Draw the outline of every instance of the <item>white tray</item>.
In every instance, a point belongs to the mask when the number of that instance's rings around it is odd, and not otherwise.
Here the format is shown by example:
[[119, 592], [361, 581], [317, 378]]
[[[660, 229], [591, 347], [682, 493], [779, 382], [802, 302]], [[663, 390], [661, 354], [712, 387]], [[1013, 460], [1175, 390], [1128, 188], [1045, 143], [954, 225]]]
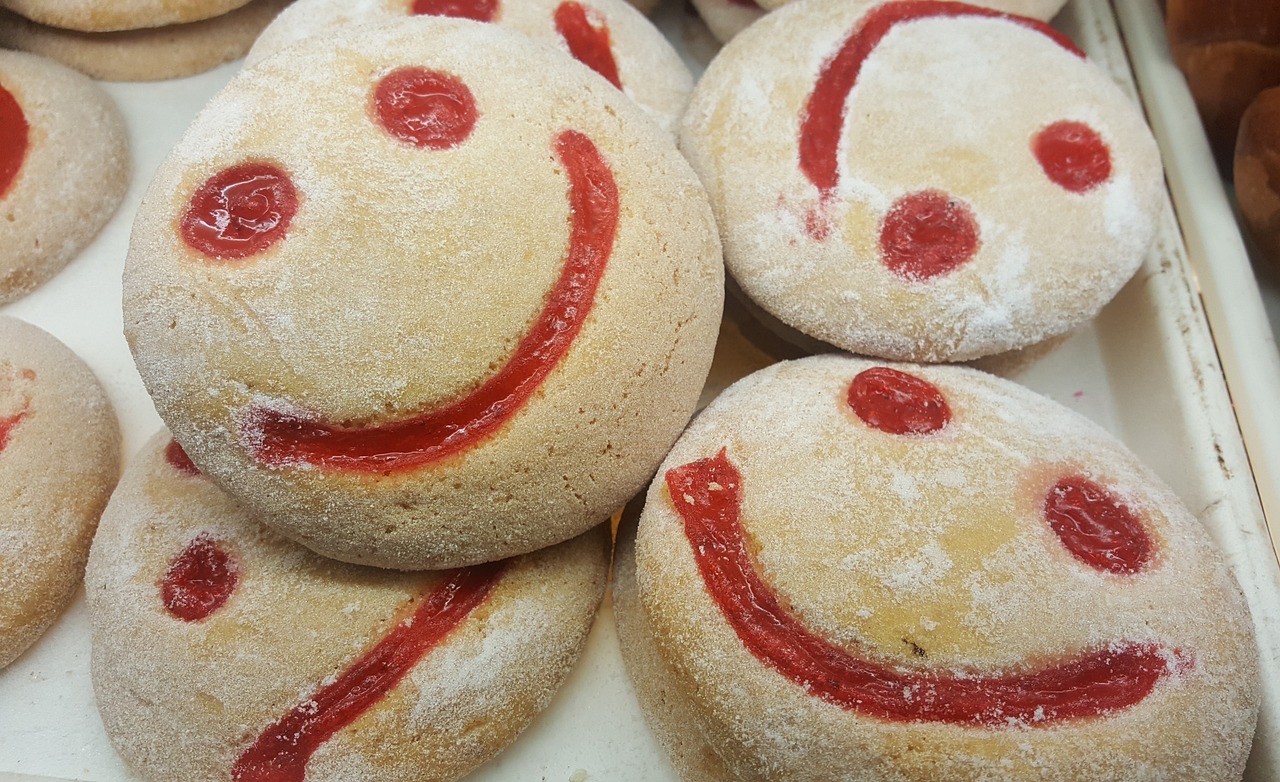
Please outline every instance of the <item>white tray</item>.
[[[1086, 415], [1117, 434], [1173, 486], [1226, 552], [1253, 610], [1264, 658], [1264, 711], [1247, 775], [1250, 781], [1280, 780], [1280, 660], [1280, 576], [1237, 425], [1175, 217], [1169, 208], [1162, 223], [1158, 245], [1136, 277], [1096, 319], [1051, 352], [1012, 372], [1012, 377]], [[134, 212], [156, 167], [204, 102], [238, 69], [232, 64], [195, 78], [156, 84], [106, 85], [127, 115], [135, 157], [135, 179], [120, 213], [80, 259], [33, 295], [0, 311], [29, 320], [54, 333], [88, 361], [108, 389], [122, 421], [126, 459], [160, 426], [121, 335], [120, 275]], [[643, 722], [621, 664], [611, 613], [606, 603], [581, 661], [551, 706], [515, 744], [468, 779], [477, 782], [548, 780], [555, 782], [675, 782], [676, 777]], [[104, 737], [89, 685], [87, 621], [82, 597], [42, 640], [0, 675], [0, 782], [32, 782], [33, 777], [118, 782], [133, 780]], [[1074, 0], [1058, 22], [1136, 98], [1126, 54], [1108, 0]], [[709, 392], [773, 360], [729, 320], [723, 329]], [[705, 31], [687, 22], [681, 9], [670, 0], [658, 15], [659, 24], [700, 69], [697, 58], [710, 53]]]

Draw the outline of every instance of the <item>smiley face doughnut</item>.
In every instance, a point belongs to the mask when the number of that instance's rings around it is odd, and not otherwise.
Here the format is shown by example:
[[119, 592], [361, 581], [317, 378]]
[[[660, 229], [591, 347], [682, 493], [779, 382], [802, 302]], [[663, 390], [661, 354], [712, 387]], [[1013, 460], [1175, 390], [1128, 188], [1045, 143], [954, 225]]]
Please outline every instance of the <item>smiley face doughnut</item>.
[[422, 15], [464, 18], [493, 23], [560, 49], [586, 65], [637, 102], [662, 128], [673, 132], [693, 87], [693, 78], [670, 43], [639, 11], [623, 0], [354, 0], [301, 0], [272, 23], [255, 44], [247, 60], [249, 65], [303, 38], [343, 26]]
[[694, 715], [686, 744], [703, 740], [735, 777], [798, 780], [1095, 779], [1240, 780], [1250, 745], [1259, 698], [1257, 653], [1249, 616], [1238, 588], [1198, 522], [1151, 472], [1100, 427], [1015, 384], [963, 367], [885, 366], [847, 357], [824, 356], [777, 364], [728, 389], [689, 427], [659, 470], [638, 525], [634, 582], [643, 616], [626, 622], [649, 630], [669, 687]]
[[327, 780], [341, 779], [452, 780], [464, 775], [509, 744], [548, 703], [578, 655], [603, 593], [609, 560], [609, 530], [604, 526], [571, 541], [516, 559], [443, 572], [405, 573], [349, 565], [322, 558], [271, 532], [200, 473], [167, 434], [155, 437], [132, 464], [107, 510], [90, 558], [86, 584], [92, 627], [92, 665], [95, 694], [109, 737], [123, 759], [142, 779]]
[[0, 10], [0, 45], [49, 57], [97, 79], [116, 81], [145, 81], [176, 78], [204, 72], [218, 65], [244, 56], [260, 33], [290, 0], [255, 0], [240, 8], [207, 20], [163, 27], [100, 33], [86, 33], [42, 25], [10, 12]]
[[1136, 270], [1152, 238], [1163, 185], [1158, 149], [1136, 106], [1069, 40], [1041, 22], [960, 4], [922, 0], [880, 3], [813, 0], [788, 6], [762, 20], [724, 49], [699, 83], [682, 123], [681, 146], [707, 186], [719, 219], [729, 272], [756, 304], [796, 330], [855, 353], [921, 361], [962, 361], [1043, 341], [1091, 318]]
[[94, 530], [119, 473], [120, 436], [115, 414], [104, 392], [88, 367], [61, 342], [39, 328], [10, 317], [0, 317], [0, 595], [0, 669], [12, 662], [42, 634], [64, 610], [80, 583]]
[[128, 144], [122, 117], [110, 97], [86, 77], [52, 61], [27, 54], [0, 50], [0, 304], [17, 299], [52, 277], [78, 255], [114, 213], [128, 185], [130, 170]]
[[328, 556], [353, 562], [409, 569], [455, 567], [527, 552], [571, 537], [600, 522], [643, 486], [691, 414], [708, 370], [722, 306], [723, 275], [712, 218], [701, 187], [668, 137], [623, 96], [567, 56], [504, 29], [467, 20], [421, 17], [304, 41], [242, 73], [206, 109], [160, 171], [136, 222], [125, 273], [126, 335], [158, 410], [197, 465], [281, 532]]
[[64, 29], [88, 32], [104, 32], [141, 29], [193, 22], [220, 16], [248, 4], [249, 0], [0, 0], [0, 5], [35, 22]]

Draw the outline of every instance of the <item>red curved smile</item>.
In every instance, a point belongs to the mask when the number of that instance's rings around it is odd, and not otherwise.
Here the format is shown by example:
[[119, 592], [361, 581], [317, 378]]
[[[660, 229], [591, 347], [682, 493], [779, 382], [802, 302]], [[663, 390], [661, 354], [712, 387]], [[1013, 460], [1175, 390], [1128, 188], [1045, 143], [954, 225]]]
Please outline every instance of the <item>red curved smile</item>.
[[723, 450], [718, 455], [670, 470], [665, 476], [672, 503], [683, 520], [692, 551], [709, 592], [745, 647], [758, 659], [810, 693], [844, 709], [885, 720], [903, 722], [936, 722], [970, 726], [1005, 727], [1014, 724], [1038, 726], [1102, 715], [1138, 704], [1152, 692], [1156, 684], [1188, 661], [1188, 655], [1151, 644], [1117, 641], [1045, 666], [997, 673], [907, 670], [855, 655], [813, 634], [782, 605], [772, 588], [763, 581], [748, 552], [740, 520], [741, 476]]
[[565, 130], [555, 140], [555, 152], [568, 177], [571, 224], [567, 257], [562, 271], [534, 325], [518, 345], [508, 362], [472, 393], [444, 407], [404, 419], [379, 424], [342, 425], [261, 405], [250, 406], [241, 422], [252, 457], [265, 464], [279, 467], [308, 465], [353, 472], [388, 472], [414, 469], [454, 455], [479, 444], [513, 417], [525, 404], [566, 353], [585, 322], [614, 244], [620, 209], [618, 188], [608, 163], [591, 140], [579, 131]]

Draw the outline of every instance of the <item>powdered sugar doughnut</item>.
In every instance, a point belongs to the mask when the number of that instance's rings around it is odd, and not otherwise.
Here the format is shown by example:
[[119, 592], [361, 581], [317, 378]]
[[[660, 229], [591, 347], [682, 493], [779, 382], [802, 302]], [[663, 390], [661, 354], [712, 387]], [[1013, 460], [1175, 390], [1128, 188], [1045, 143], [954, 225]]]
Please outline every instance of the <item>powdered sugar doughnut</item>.
[[249, 54], [250, 65], [298, 40], [342, 26], [421, 15], [461, 17], [497, 24], [569, 53], [627, 94], [666, 130], [673, 131], [693, 88], [693, 78], [667, 39], [641, 13], [623, 0], [420, 0], [302, 0], [267, 28]]
[[[323, 40], [308, 39], [240, 74], [208, 107], [162, 167], [139, 213], [125, 270], [125, 326], [139, 369], [162, 415], [196, 464], [283, 533], [335, 559], [409, 569], [461, 566], [525, 552], [567, 539], [600, 522], [641, 488], [692, 413], [711, 360], [724, 290], [718, 243], [704, 192], [672, 143], [635, 105], [570, 58], [515, 33], [465, 20], [425, 17], [343, 30]], [[411, 96], [417, 87], [455, 102], [439, 108]]]
[[93, 238], [116, 210], [129, 182], [130, 162], [123, 120], [110, 97], [88, 78], [52, 61], [22, 53], [0, 50], [0, 304], [22, 297], [64, 268]]
[[609, 542], [607, 527], [516, 560], [439, 573], [400, 573], [346, 565], [323, 559], [267, 530], [191, 465], [165, 435], [152, 440], [127, 472], [105, 515], [91, 555], [86, 584], [92, 623], [94, 688], [107, 733], [124, 760], [144, 779], [329, 780], [336, 779], [455, 780], [510, 743], [548, 703], [577, 657], [605, 588]]
[[218, 65], [244, 56], [260, 33], [291, 0], [257, 0], [219, 17], [191, 23], [105, 33], [86, 33], [42, 25], [10, 12], [0, 11], [0, 45], [34, 53], [57, 60], [94, 78], [115, 81], [145, 81], [177, 78], [203, 72]]
[[86, 32], [103, 32], [140, 29], [193, 22], [220, 16], [247, 4], [251, 0], [0, 0], [0, 5], [36, 22], [55, 27]]
[[926, 361], [960, 361], [1024, 346], [1063, 332], [1093, 316], [1136, 270], [1152, 238], [1163, 182], [1158, 150], [1136, 106], [1068, 40], [1039, 22], [954, 3], [912, 0], [879, 4], [805, 0], [762, 19], [724, 49], [699, 83], [681, 127], [681, 146], [709, 189], [721, 228], [728, 268], [749, 297], [780, 320], [810, 336], [857, 353]]
[[1249, 748], [1259, 699], [1256, 646], [1243, 597], [1202, 527], [1153, 474], [1099, 426], [1011, 382], [961, 367], [882, 366], [846, 357], [826, 356], [775, 365], [730, 388], [693, 423], [660, 469], [639, 524], [635, 563], [640, 605], [674, 687], [688, 701], [705, 740], [734, 774], [787, 780], [1102, 779], [1239, 780]]
[[95, 528], [119, 472], [120, 435], [115, 415], [100, 385], [82, 361], [59, 341], [37, 327], [12, 318], [0, 317], [0, 595], [0, 669], [12, 662], [50, 626], [68, 604], [79, 585]]

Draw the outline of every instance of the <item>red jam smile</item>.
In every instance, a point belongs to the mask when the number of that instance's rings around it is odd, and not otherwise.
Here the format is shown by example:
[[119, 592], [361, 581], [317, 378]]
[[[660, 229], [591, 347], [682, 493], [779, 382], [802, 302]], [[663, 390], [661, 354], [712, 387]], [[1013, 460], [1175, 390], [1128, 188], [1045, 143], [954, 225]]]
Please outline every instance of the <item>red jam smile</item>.
[[411, 14], [464, 18], [482, 22], [492, 22], [496, 16], [499, 6], [498, 0], [414, 0], [411, 10]]
[[192, 248], [211, 258], [219, 260], [240, 260], [262, 252], [284, 239], [288, 228], [298, 208], [297, 192], [288, 174], [278, 166], [263, 162], [248, 162], [226, 169], [209, 178], [195, 193], [181, 221], [181, 232], [184, 240]]
[[422, 658], [459, 626], [477, 606], [483, 603], [500, 579], [506, 564], [499, 561], [455, 571], [420, 603], [413, 615], [399, 624], [334, 679], [269, 726], [236, 761], [231, 772], [234, 782], [304, 782], [307, 762], [320, 746], [386, 696]]
[[893, 204], [885, 216], [880, 235], [881, 261], [892, 272], [898, 276], [914, 282], [924, 281], [950, 272], [974, 257], [979, 247], [979, 227], [970, 209], [962, 202], [936, 190], [925, 190], [900, 198]]
[[[864, 63], [887, 34], [898, 25], [929, 18], [978, 17], [1004, 19], [1042, 33], [1059, 45], [1082, 58], [1085, 54], [1068, 38], [1042, 22], [956, 2], [936, 0], [904, 0], [883, 4], [869, 11], [833, 57], [824, 63], [816, 80], [814, 88], [803, 110], [799, 135], [799, 162], [801, 171], [820, 192], [824, 201], [831, 199], [838, 184], [838, 150], [845, 114], [845, 103], [857, 81]], [[825, 238], [826, 232], [819, 231], [816, 241]]]
[[404, 420], [361, 426], [346, 426], [293, 415], [268, 407], [249, 408], [243, 422], [254, 458], [273, 467], [306, 464], [357, 472], [387, 472], [414, 469], [461, 452], [483, 441], [519, 412], [567, 352], [591, 312], [595, 294], [612, 251], [620, 213], [619, 192], [608, 163], [591, 140], [576, 130], [561, 131], [555, 142], [555, 154], [568, 175], [571, 223], [567, 257], [562, 271], [534, 325], [517, 346], [508, 362], [471, 394], [444, 407]]
[[781, 602], [756, 569], [741, 523], [741, 476], [723, 450], [716, 456], [672, 469], [665, 475], [671, 502], [682, 519], [691, 549], [708, 591], [747, 650], [763, 663], [816, 697], [856, 713], [892, 722], [929, 722], [997, 728], [1018, 724], [1036, 727], [1099, 716], [1140, 703], [1185, 655], [1148, 644], [1121, 642], [1102, 645], [1045, 667], [995, 673], [911, 670], [867, 659], [849, 652], [810, 632]]
[[1060, 121], [1050, 125], [1039, 132], [1032, 141], [1033, 152], [1048, 178], [1056, 184], [1072, 193], [1084, 193], [1104, 183], [1111, 177], [1112, 165], [1109, 147], [1097, 132], [1083, 122], [1069, 121]]
[[189, 622], [202, 621], [221, 607], [232, 594], [238, 581], [236, 564], [230, 555], [205, 532], [192, 541], [171, 563], [161, 582], [161, 596], [163, 604], [172, 616]]
[[470, 89], [453, 74], [414, 67], [396, 69], [379, 81], [373, 96], [373, 108], [379, 124], [393, 137], [426, 149], [441, 150], [456, 147], [468, 138], [478, 118], [476, 103]]
[[611, 49], [609, 27], [602, 21], [597, 25], [589, 18], [587, 8], [573, 0], [567, 0], [557, 7], [554, 16], [556, 30], [568, 46], [573, 56], [609, 81], [618, 89], [622, 89], [616, 62]]
[[1045, 519], [1068, 551], [1080, 561], [1099, 571], [1120, 575], [1130, 575], [1140, 572], [1151, 562], [1155, 546], [1137, 516], [1114, 495], [1098, 484], [1080, 475], [1073, 475], [1060, 479], [1045, 498], [1044, 511]]
[[167, 463], [176, 470], [185, 474], [192, 475], [200, 475], [200, 471], [193, 463], [188, 455], [179, 443], [175, 440], [171, 440], [165, 450], [165, 458]]
[[894, 435], [926, 435], [942, 430], [951, 421], [951, 411], [941, 392], [931, 383], [915, 376], [887, 367], [873, 367], [858, 374], [849, 387], [847, 401], [857, 416], [870, 427]]
[[13, 94], [0, 85], [0, 200], [5, 197], [16, 180], [26, 158], [29, 147], [29, 127], [22, 109]]

